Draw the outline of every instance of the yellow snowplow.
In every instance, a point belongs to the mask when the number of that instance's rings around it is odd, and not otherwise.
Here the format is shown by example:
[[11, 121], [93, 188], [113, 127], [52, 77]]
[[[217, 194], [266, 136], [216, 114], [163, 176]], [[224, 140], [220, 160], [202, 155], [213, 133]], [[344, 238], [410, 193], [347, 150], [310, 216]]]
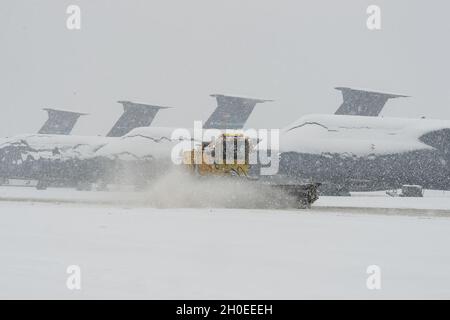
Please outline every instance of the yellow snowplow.
[[195, 148], [184, 153], [184, 163], [194, 172], [202, 176], [208, 175], [229, 176], [237, 175], [238, 176], [248, 176], [250, 168], [249, 160], [250, 142], [243, 134], [222, 134], [215, 142], [207, 143], [203, 143], [201, 147]]
[[209, 177], [207, 176], [239, 177], [257, 184], [268, 185], [296, 198], [296, 206], [300, 208], [309, 208], [313, 202], [318, 199], [318, 189], [320, 183], [307, 182], [277, 175], [271, 176], [251, 175], [250, 170], [252, 166], [250, 159], [250, 153], [253, 148], [252, 141], [242, 133], [223, 133], [211, 142], [204, 142], [191, 150], [183, 152], [183, 162], [190, 172], [196, 176]]

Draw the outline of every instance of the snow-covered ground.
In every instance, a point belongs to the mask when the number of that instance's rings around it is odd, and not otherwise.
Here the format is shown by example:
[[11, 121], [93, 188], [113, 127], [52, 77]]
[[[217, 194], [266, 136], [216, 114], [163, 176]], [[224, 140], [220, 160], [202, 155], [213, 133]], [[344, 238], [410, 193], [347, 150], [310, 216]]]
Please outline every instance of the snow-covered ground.
[[315, 204], [315, 208], [334, 210], [335, 208], [344, 209], [350, 212], [361, 212], [362, 207], [366, 213], [394, 214], [441, 215], [450, 217], [450, 192], [446, 191], [430, 190], [424, 190], [424, 198], [392, 197], [387, 195], [385, 191], [373, 192], [353, 192], [351, 197], [330, 197], [322, 196]]
[[[424, 198], [414, 198], [392, 197], [388, 196], [385, 191], [373, 192], [360, 192], [352, 193], [352, 197], [326, 196], [322, 196], [314, 204], [314, 210], [325, 211], [344, 210], [348, 212], [357, 213], [364, 211], [364, 213], [396, 214], [433, 215], [439, 215], [450, 216], [450, 191], [424, 190]], [[56, 188], [52, 188], [37, 191], [34, 187], [22, 187], [0, 186], [0, 201], [14, 201], [56, 203], [80, 203], [102, 205], [118, 205], [149, 206], [148, 198], [152, 196], [149, 191], [137, 192], [132, 189], [123, 187], [119, 190], [107, 191], [80, 191], [72, 189]]]
[[[114, 202], [114, 193], [82, 192], [60, 189], [51, 189], [41, 192], [28, 188], [0, 187], [0, 298], [162, 298], [210, 299], [214, 298], [277, 299], [330, 298], [450, 298], [450, 220], [445, 214], [441, 217], [430, 214], [421, 215], [385, 214], [367, 214], [365, 208], [376, 202], [384, 203], [385, 207], [413, 208], [419, 204], [428, 211], [450, 209], [448, 197], [431, 196], [421, 199], [392, 198], [362, 194], [349, 198], [322, 197], [312, 210], [172, 209], [156, 209], [138, 205]], [[70, 291], [66, 286], [67, 275], [66, 270], [69, 265], [78, 265], [81, 269], [81, 290]], [[381, 269], [381, 290], [369, 290], [366, 286], [367, 275], [366, 270], [369, 265], [378, 265]], [[104, 199], [95, 204], [96, 199]]]

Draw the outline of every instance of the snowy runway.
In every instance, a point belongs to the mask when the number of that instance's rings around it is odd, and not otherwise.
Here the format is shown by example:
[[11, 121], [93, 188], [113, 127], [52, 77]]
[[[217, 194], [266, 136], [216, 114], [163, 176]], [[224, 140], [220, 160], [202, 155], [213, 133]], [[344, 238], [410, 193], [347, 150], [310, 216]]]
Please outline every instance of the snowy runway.
[[[0, 298], [60, 298], [67, 299], [90, 298], [177, 298], [195, 299], [230, 298], [267, 299], [339, 298], [450, 298], [450, 219], [445, 217], [368, 215], [348, 213], [319, 207], [311, 211], [215, 209], [155, 209], [138, 206], [78, 203], [0, 202]], [[70, 291], [66, 286], [66, 268], [70, 265], [81, 266], [82, 286], [80, 291]], [[368, 290], [366, 285], [368, 265], [377, 265], [381, 268], [382, 290]]]

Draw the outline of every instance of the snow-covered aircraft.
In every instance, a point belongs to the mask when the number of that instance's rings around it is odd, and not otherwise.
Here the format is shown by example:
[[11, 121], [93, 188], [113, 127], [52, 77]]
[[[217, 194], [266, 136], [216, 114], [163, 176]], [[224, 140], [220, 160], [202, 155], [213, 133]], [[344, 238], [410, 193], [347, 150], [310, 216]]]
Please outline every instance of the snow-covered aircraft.
[[[271, 150], [280, 154], [279, 171], [277, 175], [287, 177], [297, 177], [323, 183], [322, 192], [326, 194], [346, 194], [350, 191], [367, 191], [397, 189], [405, 185], [419, 185], [425, 188], [450, 190], [450, 121], [440, 120], [376, 117], [380, 113], [384, 99], [366, 99], [359, 89], [351, 101], [366, 116], [356, 115], [324, 115], [316, 114], [306, 115], [280, 131], [280, 150]], [[120, 159], [129, 163], [140, 163], [139, 172], [164, 172], [171, 150], [176, 142], [170, 140], [171, 129], [154, 127], [152, 128], [137, 128], [120, 141], [105, 145], [95, 153], [99, 157]], [[344, 102], [337, 113], [346, 113], [344, 109], [351, 104], [344, 97]], [[377, 106], [378, 110], [371, 112], [368, 105]], [[402, 97], [398, 95], [385, 95], [384, 97]], [[258, 145], [265, 146], [265, 140]], [[367, 101], [378, 101], [372, 104]], [[355, 103], [359, 99], [362, 103]], [[143, 159], [152, 160], [147, 162]]]
[[123, 101], [117, 101], [123, 105], [124, 112], [106, 136], [74, 136], [69, 134], [78, 118], [84, 114], [52, 109], [47, 109], [49, 117], [44, 126], [40, 129], [38, 134], [24, 134], [0, 139], [0, 179], [4, 182], [10, 179], [17, 179], [36, 180], [40, 181], [39, 187], [45, 187], [47, 182], [43, 177], [56, 175], [73, 177], [77, 168], [66, 167], [67, 172], [54, 172], [55, 168], [52, 164], [53, 160], [58, 165], [66, 159], [79, 158], [84, 158], [106, 143], [110, 139], [123, 135], [137, 127], [150, 126], [158, 111], [166, 107]]
[[[136, 128], [119, 140], [111, 141], [97, 150], [93, 156], [106, 162], [113, 162], [113, 164], [99, 166], [110, 169], [103, 175], [109, 180], [114, 176], [120, 175], [120, 180], [125, 180], [131, 176], [135, 184], [143, 185], [147, 181], [167, 171], [172, 164], [171, 159], [171, 152], [179, 140], [171, 139], [171, 135], [176, 128], [168, 127], [150, 127], [146, 128]], [[243, 128], [251, 112], [256, 104], [268, 101], [264, 100], [216, 95], [211, 95], [217, 99], [218, 108], [213, 113], [209, 119], [205, 122], [204, 129], [227, 129], [238, 130]], [[361, 116], [374, 117], [379, 115], [386, 102], [390, 99], [404, 96], [343, 87], [337, 87], [343, 93], [343, 102], [335, 114], [356, 114]], [[118, 165], [123, 170], [117, 170]], [[121, 176], [119, 172], [125, 172]]]
[[367, 191], [397, 189], [404, 185], [419, 185], [428, 189], [450, 190], [450, 120], [440, 120], [350, 116], [336, 115], [309, 115], [301, 118], [283, 129], [280, 134], [280, 174], [308, 178], [321, 182], [326, 193], [337, 194], [341, 193], [346, 194], [350, 191]]
[[[40, 188], [56, 182], [66, 185], [88, 186], [93, 182], [107, 183], [112, 182], [130, 182], [136, 185], [143, 185], [157, 175], [162, 173], [167, 166], [171, 164], [170, 160], [172, 147], [178, 142], [171, 139], [171, 134], [175, 128], [165, 127], [139, 127], [120, 137], [115, 133], [121, 130], [112, 129], [108, 137], [88, 137], [76, 136], [66, 137], [47, 135], [30, 135], [7, 140], [0, 143], [0, 176], [7, 178], [38, 179]], [[217, 99], [217, 107], [205, 124], [204, 129], [242, 129], [257, 103], [261, 103], [269, 100], [254, 99], [221, 95], [211, 95]], [[379, 115], [387, 100], [401, 96], [370, 91], [339, 87], [343, 94], [343, 103], [336, 112], [342, 114], [355, 114], [372, 117]]]
[[[133, 103], [128, 101], [118, 101], [124, 105], [124, 113], [106, 136], [68, 136], [48, 134], [38, 134], [22, 135], [4, 139], [0, 139], [0, 176], [3, 180], [12, 179], [38, 180], [38, 188], [45, 188], [51, 184], [60, 184], [68, 186], [77, 186], [81, 188], [88, 188], [91, 182], [105, 179], [105, 172], [115, 171], [115, 176], [119, 176], [126, 171], [126, 176], [135, 176], [129, 172], [135, 172], [140, 166], [134, 162], [130, 169], [124, 168], [125, 164], [113, 161], [122, 157], [130, 157], [136, 160], [136, 157], [126, 151], [107, 157], [100, 156], [97, 151], [106, 145], [127, 144], [130, 139], [138, 140], [143, 138], [134, 128], [145, 131], [150, 125], [156, 114], [159, 110], [166, 107]], [[217, 107], [206, 122], [206, 127], [212, 127], [224, 125], [239, 129], [244, 125], [257, 103], [262, 103], [264, 100], [221, 95], [214, 95], [217, 101]], [[175, 128], [159, 128], [156, 130], [167, 132]], [[145, 173], [137, 171], [136, 176], [140, 178], [145, 177]]]

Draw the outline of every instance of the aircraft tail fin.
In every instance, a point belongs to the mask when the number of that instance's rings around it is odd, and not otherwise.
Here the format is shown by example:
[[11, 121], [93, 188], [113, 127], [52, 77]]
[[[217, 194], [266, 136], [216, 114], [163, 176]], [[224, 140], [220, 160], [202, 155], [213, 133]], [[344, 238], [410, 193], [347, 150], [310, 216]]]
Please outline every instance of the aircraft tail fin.
[[218, 94], [212, 94], [211, 96], [216, 98], [217, 102], [217, 107], [205, 123], [204, 128], [207, 129], [242, 129], [257, 103], [269, 102], [273, 100], [266, 100], [231, 96]]
[[335, 113], [337, 115], [349, 115], [370, 116], [374, 117], [379, 115], [383, 108], [386, 103], [389, 99], [403, 97], [409, 97], [404, 95], [392, 94], [370, 91], [360, 89], [356, 89], [345, 87], [337, 87], [334, 89], [341, 90], [343, 97], [343, 102], [342, 104]]
[[156, 115], [160, 109], [165, 109], [169, 107], [166, 107], [137, 103], [129, 101], [117, 101], [122, 104], [124, 109], [124, 112], [106, 136], [111, 137], [119, 137], [123, 136], [129, 132], [133, 129], [139, 127], [145, 127], [150, 126]]
[[80, 116], [87, 114], [80, 113], [49, 108], [44, 108], [43, 110], [47, 111], [48, 115], [48, 119], [47, 120], [38, 132], [40, 134], [50, 134], [69, 135]]

